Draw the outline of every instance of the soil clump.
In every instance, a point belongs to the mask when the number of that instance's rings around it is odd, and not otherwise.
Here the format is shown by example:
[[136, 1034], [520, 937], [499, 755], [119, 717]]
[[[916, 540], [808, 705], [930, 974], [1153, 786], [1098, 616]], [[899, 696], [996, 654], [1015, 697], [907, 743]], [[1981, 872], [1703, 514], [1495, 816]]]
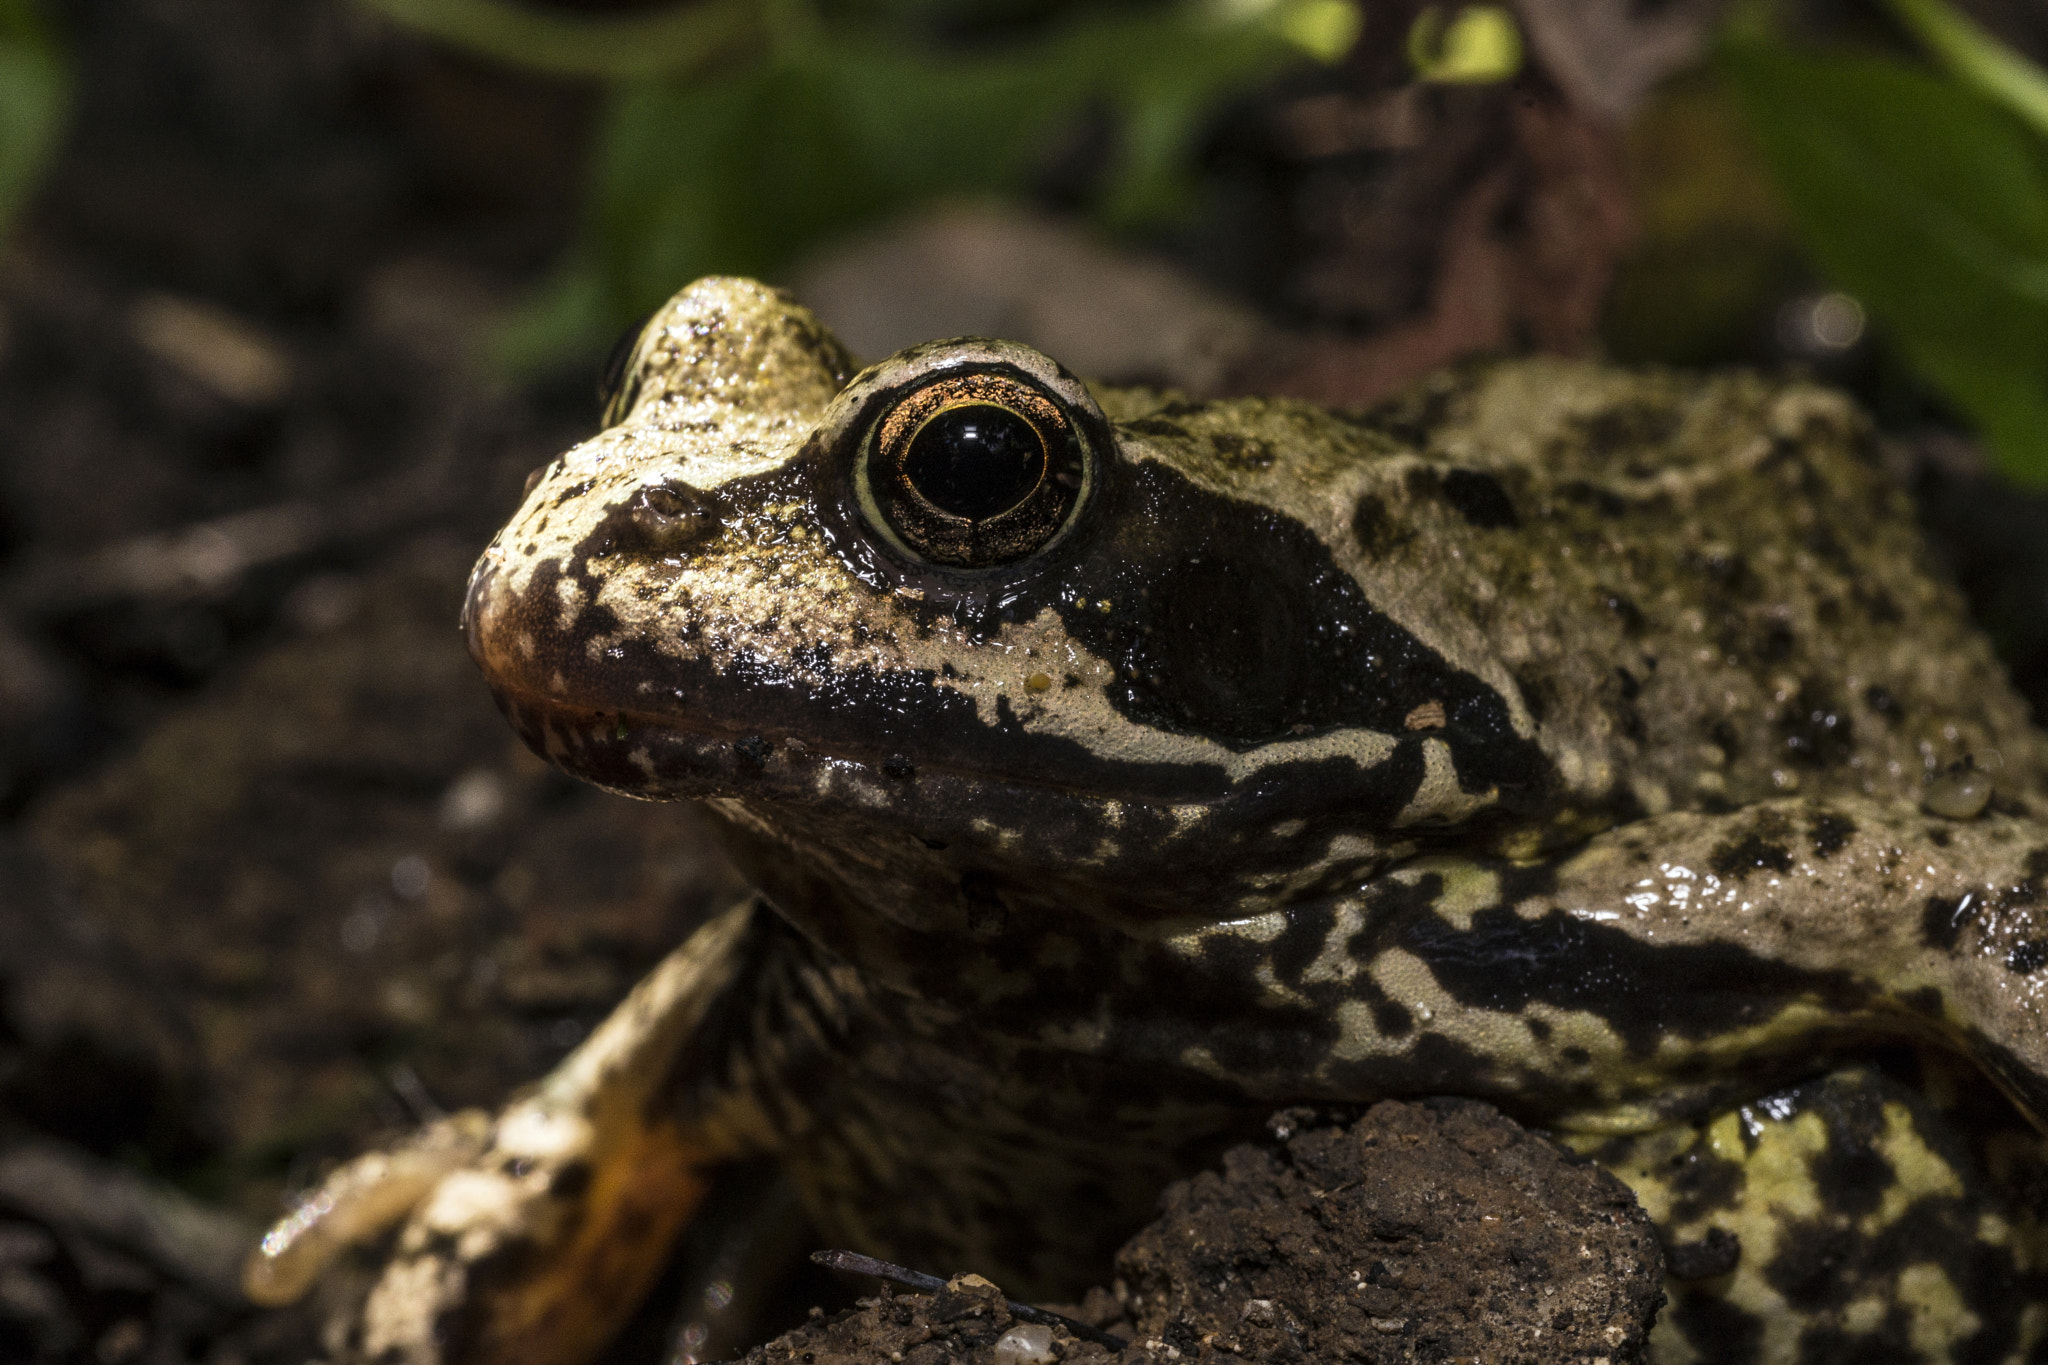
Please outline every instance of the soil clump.
[[1129, 1343], [1118, 1353], [1060, 1327], [1022, 1322], [1007, 1308], [1000, 1289], [977, 1276], [961, 1274], [933, 1295], [883, 1293], [837, 1315], [814, 1311], [811, 1322], [747, 1354], [747, 1365], [871, 1361], [907, 1365], [1186, 1361], [1198, 1365], [1475, 1360], [1620, 1365], [1640, 1360], [1662, 1295], [1663, 1259], [1652, 1223], [1623, 1184], [1476, 1100], [1437, 1099], [1416, 1103], [1384, 1101], [1347, 1126], [1309, 1109], [1283, 1111], [1272, 1120], [1273, 1144], [1242, 1145], [1226, 1153], [1221, 1167], [1168, 1187], [1159, 1217], [1118, 1253], [1114, 1286], [1094, 1289], [1072, 1315]]

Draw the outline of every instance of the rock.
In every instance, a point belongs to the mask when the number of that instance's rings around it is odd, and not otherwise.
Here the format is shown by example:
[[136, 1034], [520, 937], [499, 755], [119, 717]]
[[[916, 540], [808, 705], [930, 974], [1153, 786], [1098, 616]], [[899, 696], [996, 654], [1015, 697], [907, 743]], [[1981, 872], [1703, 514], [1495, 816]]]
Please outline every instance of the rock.
[[1285, 1111], [1272, 1122], [1276, 1144], [1234, 1147], [1221, 1166], [1168, 1188], [1161, 1216], [1118, 1253], [1115, 1291], [1093, 1290], [1074, 1317], [1129, 1341], [1120, 1354], [1056, 1326], [1017, 1323], [998, 1288], [976, 1275], [957, 1276], [934, 1296], [883, 1293], [842, 1314], [822, 1316], [748, 1354], [747, 1365], [818, 1361], [1040, 1365], [1048, 1360], [1214, 1365], [1474, 1359], [1497, 1365], [1638, 1362], [1662, 1295], [1663, 1263], [1653, 1225], [1624, 1185], [1474, 1100], [1380, 1103], [1347, 1127], [1307, 1111]]
[[1654, 1227], [1624, 1185], [1473, 1100], [1440, 1099], [1422, 1103], [1382, 1102], [1350, 1127], [1308, 1126], [1311, 1115], [1290, 1111], [1275, 1118], [1279, 1147], [1240, 1146], [1225, 1155], [1222, 1172], [1206, 1172], [1167, 1190], [1160, 1219], [1128, 1242], [1116, 1260], [1126, 1313], [1138, 1336], [1164, 1341], [1189, 1361], [1396, 1361], [1468, 1357], [1492, 1362], [1637, 1361], [1661, 1297], [1663, 1267]]

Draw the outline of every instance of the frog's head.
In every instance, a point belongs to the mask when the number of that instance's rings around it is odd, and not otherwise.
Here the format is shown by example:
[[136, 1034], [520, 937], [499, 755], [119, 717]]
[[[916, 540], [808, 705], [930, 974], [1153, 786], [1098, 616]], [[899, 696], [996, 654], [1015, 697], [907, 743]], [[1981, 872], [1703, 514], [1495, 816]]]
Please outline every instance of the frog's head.
[[1371, 588], [1334, 556], [1356, 498], [1327, 487], [1335, 467], [1318, 434], [1335, 420], [1296, 405], [1261, 404], [1262, 437], [1181, 439], [1164, 416], [1113, 425], [1086, 386], [1049, 357], [1014, 343], [972, 339], [918, 345], [862, 372], [810, 313], [751, 281], [710, 278], [683, 291], [648, 324], [601, 433], [548, 466], [474, 572], [465, 619], [471, 650], [528, 743], [571, 772], [631, 796], [697, 797], [854, 901], [925, 929], [1080, 909], [1131, 924], [1206, 910], [1224, 916], [1367, 875], [1419, 836], [1530, 800], [1547, 774], [1513, 687], [1460, 668], [1376, 606]]

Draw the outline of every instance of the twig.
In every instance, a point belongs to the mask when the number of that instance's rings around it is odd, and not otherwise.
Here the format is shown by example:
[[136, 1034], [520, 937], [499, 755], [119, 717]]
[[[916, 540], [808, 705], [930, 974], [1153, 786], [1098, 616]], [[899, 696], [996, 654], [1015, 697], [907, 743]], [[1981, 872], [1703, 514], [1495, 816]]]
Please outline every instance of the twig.
[[124, 598], [169, 602], [216, 596], [234, 587], [250, 571], [293, 558], [394, 533], [444, 515], [454, 505], [454, 492], [441, 469], [415, 469], [321, 499], [293, 499], [110, 544], [85, 554], [32, 560], [0, 581], [0, 599], [28, 614], [51, 615]]
[[239, 1263], [256, 1238], [256, 1230], [228, 1212], [198, 1203], [174, 1189], [59, 1143], [31, 1140], [0, 1146], [0, 1200], [62, 1232], [82, 1232], [139, 1255], [153, 1265], [196, 1286], [223, 1304], [240, 1303]]
[[[942, 1290], [948, 1282], [944, 1279], [854, 1252], [842, 1250], [821, 1250], [812, 1253], [811, 1260], [828, 1268], [882, 1279], [927, 1292]], [[1119, 1352], [1130, 1343], [1107, 1332], [1066, 1316], [1005, 1298], [1004, 1304], [1011, 1316], [1025, 1322], [1064, 1329], [1076, 1337]]]

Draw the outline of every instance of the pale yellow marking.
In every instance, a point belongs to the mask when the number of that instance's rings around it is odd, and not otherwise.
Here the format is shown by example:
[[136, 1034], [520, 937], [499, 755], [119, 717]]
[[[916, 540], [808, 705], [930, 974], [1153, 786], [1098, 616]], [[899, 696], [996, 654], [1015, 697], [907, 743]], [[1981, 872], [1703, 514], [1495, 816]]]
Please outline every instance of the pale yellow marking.
[[1341, 1003], [1335, 1011], [1335, 1019], [1340, 1031], [1339, 1040], [1332, 1050], [1333, 1055], [1344, 1061], [1355, 1061], [1370, 1057], [1397, 1055], [1411, 1049], [1419, 1033], [1412, 1030], [1402, 1038], [1390, 1039], [1380, 1032], [1370, 1006], [1359, 1000], [1348, 1000]]
[[1167, 942], [1178, 951], [1198, 953], [1202, 942], [1212, 935], [1225, 935], [1264, 945], [1275, 941], [1286, 929], [1290, 920], [1284, 912], [1276, 910], [1253, 916], [1222, 921], [1206, 926], [1192, 934], [1175, 936]]
[[1349, 983], [1365, 966], [1350, 954], [1348, 944], [1363, 926], [1364, 918], [1361, 908], [1354, 902], [1346, 901], [1335, 904], [1332, 925], [1317, 955], [1302, 972], [1303, 983]]
[[1935, 1359], [1957, 1342], [1982, 1328], [1982, 1320], [1965, 1306], [1957, 1289], [1942, 1267], [1930, 1262], [1906, 1267], [1897, 1279], [1898, 1300], [1913, 1311], [1908, 1335], [1916, 1349]]
[[1533, 1002], [1520, 1013], [1525, 1020], [1542, 1022], [1550, 1026], [1551, 1036], [1540, 1042], [1531, 1034], [1528, 1050], [1530, 1064], [1553, 1070], [1569, 1068], [1561, 1059], [1564, 1051], [1576, 1046], [1591, 1055], [1584, 1067], [1589, 1074], [1596, 1077], [1611, 1073], [1617, 1059], [1625, 1056], [1627, 1048], [1622, 1038], [1605, 1019], [1592, 1012], [1569, 1010], [1541, 1002]]
[[1461, 932], [1470, 932], [1475, 914], [1501, 904], [1498, 874], [1466, 859], [1447, 856], [1421, 858], [1408, 863], [1390, 875], [1405, 884], [1413, 886], [1432, 872], [1441, 879], [1441, 891], [1431, 905], [1435, 915]]
[[[1205, 925], [1164, 938], [1161, 943], [1170, 951], [1188, 960], [1198, 959], [1205, 951], [1207, 943], [1218, 936], [1243, 940], [1263, 945], [1276, 939], [1286, 928], [1288, 921], [1284, 912], [1273, 912]], [[1261, 957], [1253, 970], [1253, 978], [1263, 989], [1268, 1002], [1275, 1005], [1309, 1006], [1311, 1002], [1304, 996], [1281, 982], [1276, 975], [1270, 957]]]
[[1838, 1320], [1843, 1330], [1848, 1333], [1858, 1335], [1866, 1334], [1874, 1330], [1881, 1324], [1889, 1306], [1885, 1298], [1877, 1293], [1853, 1301], [1843, 1306], [1839, 1313]]
[[1456, 823], [1493, 804], [1498, 798], [1497, 788], [1478, 795], [1467, 794], [1461, 789], [1452, 751], [1443, 739], [1431, 738], [1423, 741], [1424, 775], [1414, 796], [1393, 823], [1396, 828], [1423, 822]]
[[1860, 1231], [1870, 1236], [1897, 1221], [1914, 1201], [1927, 1196], [1961, 1197], [1966, 1191], [1952, 1166], [1927, 1148], [1913, 1124], [1911, 1114], [1900, 1104], [1884, 1105], [1885, 1130], [1872, 1145], [1892, 1165], [1894, 1177], [1886, 1186], [1880, 1207], [1865, 1217]]

